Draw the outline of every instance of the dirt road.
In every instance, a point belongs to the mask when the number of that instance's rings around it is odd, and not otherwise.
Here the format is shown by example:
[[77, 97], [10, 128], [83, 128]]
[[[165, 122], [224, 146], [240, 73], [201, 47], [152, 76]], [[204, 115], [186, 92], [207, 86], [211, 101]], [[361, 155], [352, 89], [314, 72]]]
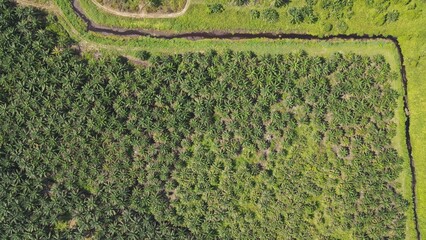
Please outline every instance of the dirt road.
[[173, 13], [135, 13], [125, 12], [119, 11], [103, 5], [98, 2], [95, 0], [91, 0], [93, 4], [94, 4], [99, 8], [104, 11], [114, 15], [132, 18], [175, 18], [183, 15], [188, 9], [190, 5], [190, 0], [187, 0], [185, 5], [183, 9], [181, 11]]

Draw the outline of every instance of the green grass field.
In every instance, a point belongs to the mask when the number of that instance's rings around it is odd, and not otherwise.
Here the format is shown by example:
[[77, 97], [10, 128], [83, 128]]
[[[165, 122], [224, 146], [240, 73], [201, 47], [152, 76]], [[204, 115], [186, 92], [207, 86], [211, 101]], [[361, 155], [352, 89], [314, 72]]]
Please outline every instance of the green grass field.
[[[424, 3], [419, 2], [413, 10], [413, 2], [407, 4], [402, 1], [390, 6], [385, 12], [377, 13], [376, 9], [366, 5], [364, 1], [355, 1], [353, 8], [353, 14], [350, 19], [336, 19], [332, 17], [321, 16], [322, 12], [320, 6], [314, 6], [314, 8], [319, 14], [319, 21], [313, 24], [307, 23], [295, 24], [291, 24], [290, 17], [288, 13], [289, 8], [300, 5], [300, 2], [295, 3], [291, 2], [289, 5], [277, 9], [280, 15], [279, 21], [272, 23], [265, 21], [261, 18], [257, 19], [251, 19], [250, 14], [250, 10], [255, 9], [261, 11], [267, 7], [249, 6], [240, 7], [224, 3], [225, 9], [223, 13], [209, 14], [206, 6], [213, 1], [208, 1], [196, 0], [191, 2], [191, 6], [184, 16], [172, 19], [136, 19], [116, 16], [105, 12], [99, 9], [93, 4], [91, 0], [77, 0], [88, 17], [95, 22], [107, 26], [118, 26], [128, 28], [138, 28], [158, 30], [167, 30], [177, 32], [181, 32], [211, 30], [266, 32], [267, 31], [274, 31], [300, 33], [304, 33], [308, 32], [315, 35], [325, 35], [346, 33], [371, 34], [389, 34], [399, 36], [410, 34], [417, 34], [412, 32], [414, 26], [416, 30], [425, 32], [421, 27], [424, 21], [422, 22]], [[385, 13], [394, 10], [399, 10], [400, 14], [398, 21], [381, 24]], [[345, 22], [348, 26], [347, 30], [343, 31], [338, 26], [340, 22]], [[329, 32], [323, 28], [326, 23], [332, 24], [332, 28]], [[56, 0], [60, 2], [65, 0]]]

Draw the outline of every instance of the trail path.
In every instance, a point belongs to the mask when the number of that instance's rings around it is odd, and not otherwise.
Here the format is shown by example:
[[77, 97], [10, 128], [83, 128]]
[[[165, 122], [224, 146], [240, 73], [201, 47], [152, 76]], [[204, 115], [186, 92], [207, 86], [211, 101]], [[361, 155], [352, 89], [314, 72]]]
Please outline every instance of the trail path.
[[93, 4], [95, 4], [97, 7], [106, 12], [119, 16], [134, 18], [175, 18], [183, 15], [188, 9], [190, 5], [191, 0], [186, 0], [186, 3], [184, 7], [181, 11], [173, 13], [135, 13], [125, 12], [119, 11], [103, 5], [98, 2], [95, 0], [91, 0]]
[[53, 12], [58, 13], [57, 9], [53, 4], [49, 3], [39, 3], [29, 0], [15, 0], [19, 5], [35, 7], [36, 8], [42, 9]]

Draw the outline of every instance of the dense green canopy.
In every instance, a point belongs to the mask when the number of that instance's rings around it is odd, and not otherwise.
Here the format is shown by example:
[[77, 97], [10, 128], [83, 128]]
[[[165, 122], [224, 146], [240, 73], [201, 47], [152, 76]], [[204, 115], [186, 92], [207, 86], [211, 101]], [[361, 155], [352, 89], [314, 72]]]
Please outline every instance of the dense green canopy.
[[389, 141], [395, 134], [396, 125], [393, 119], [398, 93], [390, 87], [396, 77], [383, 58], [336, 54], [325, 59], [308, 55], [302, 52], [295, 54], [257, 56], [248, 52], [205, 53], [152, 57], [148, 67], [136, 69], [120, 58], [82, 59], [69, 48], [67, 41], [50, 30], [58, 28], [53, 21], [48, 23], [42, 14], [27, 8], [17, 8], [4, 0], [0, 0], [0, 232], [5, 238], [70, 238], [91, 237], [106, 239], [237, 238], [248, 239], [399, 238], [404, 238], [406, 202], [399, 193], [395, 181], [401, 170], [401, 160]]

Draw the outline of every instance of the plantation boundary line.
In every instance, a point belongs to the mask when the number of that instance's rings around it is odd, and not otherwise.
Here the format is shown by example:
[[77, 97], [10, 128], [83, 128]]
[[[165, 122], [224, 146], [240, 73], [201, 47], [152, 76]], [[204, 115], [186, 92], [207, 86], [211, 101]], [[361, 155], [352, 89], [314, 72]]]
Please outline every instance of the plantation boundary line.
[[410, 134], [410, 114], [408, 100], [408, 90], [407, 86], [408, 82], [404, 63], [404, 59], [400, 45], [396, 37], [388, 35], [389, 36], [379, 35], [359, 35], [353, 34], [347, 35], [341, 34], [321, 37], [308, 34], [286, 33], [259, 33], [237, 32], [233, 33], [220, 31], [214, 32], [198, 32], [176, 33], [163, 31], [136, 29], [129, 29], [105, 27], [92, 22], [84, 13], [78, 3], [78, 0], [72, 0], [72, 7], [75, 12], [86, 24], [86, 30], [106, 35], [111, 35], [131, 37], [143, 36], [162, 39], [172, 39], [179, 38], [191, 40], [212, 39], [226, 39], [230, 40], [249, 39], [261, 38], [272, 39], [289, 39], [312, 40], [333, 40], [337, 39], [348, 40], [387, 40], [393, 42], [397, 49], [398, 54], [401, 67], [400, 68], [404, 92], [403, 98], [404, 106], [404, 113], [406, 118], [405, 123], [406, 143], [409, 157], [411, 174], [411, 180], [412, 198], [414, 214], [415, 228], [417, 239], [420, 240], [421, 238], [418, 221], [416, 194], [416, 173], [414, 161], [412, 154], [412, 148]]

